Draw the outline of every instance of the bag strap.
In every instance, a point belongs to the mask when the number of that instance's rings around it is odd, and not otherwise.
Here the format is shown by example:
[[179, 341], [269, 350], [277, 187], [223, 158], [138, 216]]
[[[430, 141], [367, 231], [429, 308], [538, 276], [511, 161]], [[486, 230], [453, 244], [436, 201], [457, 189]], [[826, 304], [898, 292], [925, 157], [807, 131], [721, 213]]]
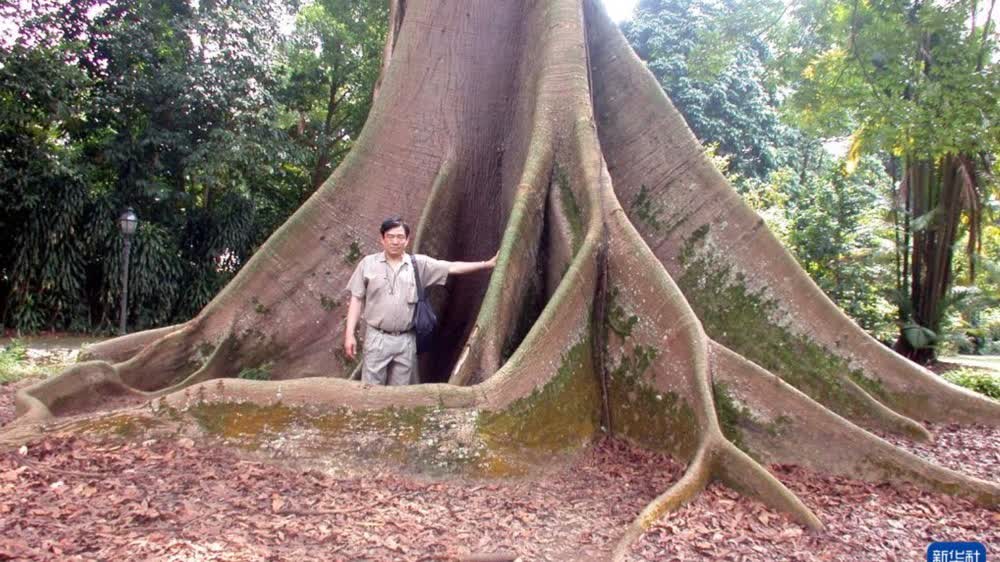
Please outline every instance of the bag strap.
[[418, 302], [425, 300], [424, 288], [422, 284], [420, 279], [419, 270], [415, 256], [411, 254], [410, 257], [411, 265], [414, 271], [414, 276], [417, 290]]

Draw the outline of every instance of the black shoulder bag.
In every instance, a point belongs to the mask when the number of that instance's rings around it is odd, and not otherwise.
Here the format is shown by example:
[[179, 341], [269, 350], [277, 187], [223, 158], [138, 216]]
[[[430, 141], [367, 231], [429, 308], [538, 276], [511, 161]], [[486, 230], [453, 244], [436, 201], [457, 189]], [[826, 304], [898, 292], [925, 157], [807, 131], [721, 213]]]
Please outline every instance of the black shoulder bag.
[[428, 351], [432, 346], [434, 332], [437, 326], [437, 317], [430, 303], [426, 298], [425, 291], [420, 279], [419, 270], [415, 256], [411, 256], [411, 263], [413, 267], [418, 300], [414, 312], [413, 323], [416, 334], [417, 346], [417, 352], [422, 353]]

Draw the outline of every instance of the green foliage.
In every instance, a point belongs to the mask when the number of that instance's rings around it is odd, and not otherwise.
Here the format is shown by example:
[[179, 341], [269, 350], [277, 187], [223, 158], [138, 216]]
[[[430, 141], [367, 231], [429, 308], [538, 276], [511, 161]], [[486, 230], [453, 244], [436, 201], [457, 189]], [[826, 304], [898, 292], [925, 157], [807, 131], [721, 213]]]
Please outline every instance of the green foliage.
[[[924, 341], [927, 333], [940, 334], [956, 295], [951, 293], [954, 244], [965, 228], [979, 236], [983, 222], [982, 209], [995, 185], [985, 173], [998, 149], [1000, 110], [1000, 65], [994, 60], [997, 45], [994, 24], [973, 0], [941, 3], [904, 0], [876, 3], [802, 0], [794, 6], [783, 37], [776, 42], [786, 55], [781, 58], [786, 83], [794, 90], [786, 107], [788, 115], [807, 131], [824, 136], [850, 136], [849, 169], [865, 154], [880, 154], [890, 165], [899, 184], [894, 213], [897, 259], [896, 283], [902, 325], [918, 325], [926, 330], [909, 329], [909, 334], [924, 334], [916, 339], [904, 332], [896, 347], [918, 361], [932, 358], [937, 341]], [[975, 243], [966, 250], [971, 259], [976, 253]]]
[[[153, 327], [191, 318], [227, 283], [268, 235], [292, 214], [338, 162], [360, 130], [368, 110], [385, 27], [383, 2], [317, 2], [303, 7], [280, 0], [236, 0], [224, 3], [180, 0], [82, 0], [67, 4], [58, 0], [33, 0], [2, 9], [2, 16], [16, 28], [13, 36], [0, 42], [0, 254], [0, 317], [4, 325], [26, 333], [44, 329], [111, 330], [117, 323], [120, 301], [123, 241], [114, 220], [126, 205], [136, 209], [141, 225], [132, 245], [129, 273], [129, 329]], [[291, 36], [279, 33], [283, 19], [298, 13], [298, 24]], [[333, 83], [338, 87], [317, 94], [314, 87]], [[325, 102], [327, 92], [339, 100], [332, 109]]]
[[704, 0], [642, 0], [638, 5], [634, 19], [623, 25], [623, 30], [633, 48], [646, 63], [699, 139], [706, 144], [716, 144], [719, 154], [730, 158], [730, 171], [742, 177], [762, 178], [777, 165], [777, 154], [783, 135], [775, 107], [777, 100], [774, 90], [768, 85], [766, 64], [770, 51], [759, 39], [747, 35], [743, 30], [759, 24], [757, 18], [768, 18], [771, 8], [766, 1], [745, 7], [742, 2], [720, 3]]
[[29, 357], [27, 348], [20, 340], [14, 339], [0, 349], [0, 384], [12, 383], [30, 377], [49, 376], [58, 371], [66, 365], [59, 363], [40, 364]]
[[966, 388], [987, 396], [996, 400], [1000, 400], [1000, 376], [977, 369], [963, 368], [950, 371], [942, 375], [947, 380], [952, 383]]
[[890, 195], [891, 181], [886, 174], [882, 163], [873, 158], [865, 158], [853, 173], [847, 173], [844, 163], [833, 160], [817, 147], [812, 159], [812, 171], [795, 176], [783, 187], [788, 199], [785, 211], [789, 224], [788, 244], [802, 265], [822, 289], [863, 327], [884, 339], [890, 339], [894, 330], [894, 310], [889, 295], [894, 282], [891, 233], [884, 221]]
[[23, 363], [27, 358], [27, 351], [21, 342], [16, 339], [12, 341], [0, 351], [0, 383], [6, 383], [11, 382], [19, 378], [17, 374]]
[[237, 378], [247, 380], [270, 380], [272, 377], [271, 368], [271, 364], [264, 364], [256, 367], [242, 369], [237, 376]]
[[974, 153], [992, 147], [998, 132], [997, 64], [991, 60], [996, 46], [991, 23], [988, 28], [981, 27], [984, 16], [976, 14], [979, 26], [968, 20], [976, 5], [965, 1], [941, 3], [900, 0], [878, 3], [802, 0], [794, 6], [793, 15], [781, 41], [786, 78], [797, 86], [789, 105], [801, 126], [827, 136], [855, 135], [860, 149], [889, 151], [894, 154], [933, 159], [949, 153]]
[[[950, 338], [943, 324], [961, 310], [961, 321], [950, 328], [966, 329], [966, 337], [982, 349], [981, 327], [967, 292], [950, 290], [953, 244], [966, 230], [981, 236], [993, 183], [983, 172], [995, 160], [1000, 112], [995, 31], [974, 2], [930, 3], [908, 0], [879, 3], [803, 0], [788, 4], [779, 2], [642, 0], [634, 20], [622, 26], [628, 38], [722, 170], [830, 297], [881, 340], [893, 338], [903, 324], [919, 327], [906, 333], [924, 335], [917, 344], [931, 353]], [[846, 138], [851, 147], [841, 162], [821, 147], [830, 137]], [[655, 202], [644, 188], [632, 206], [640, 220], [647, 222]], [[964, 211], [945, 204], [958, 198]], [[901, 183], [905, 169], [912, 179]], [[972, 255], [976, 238], [967, 247]]]
[[[962, 296], [954, 299], [955, 305], [945, 320], [945, 350], [963, 353], [1000, 355], [1000, 260], [1000, 224], [984, 225], [980, 239], [982, 244], [981, 255], [971, 263], [964, 260], [957, 260], [955, 278], [960, 284], [951, 291]], [[978, 273], [974, 281], [969, 280], [969, 267], [974, 264]], [[957, 245], [963, 248], [968, 242], [967, 232]], [[994, 217], [997, 209], [992, 209]], [[992, 200], [991, 205], [997, 204]]]
[[277, 94], [287, 112], [282, 120], [291, 125], [289, 129], [294, 140], [312, 153], [309, 162], [311, 180], [316, 187], [326, 178], [350, 147], [369, 111], [374, 83], [377, 78], [388, 18], [387, 3], [379, 0], [318, 0], [304, 6], [298, 13], [295, 33], [282, 48], [286, 60], [282, 68], [287, 79]]

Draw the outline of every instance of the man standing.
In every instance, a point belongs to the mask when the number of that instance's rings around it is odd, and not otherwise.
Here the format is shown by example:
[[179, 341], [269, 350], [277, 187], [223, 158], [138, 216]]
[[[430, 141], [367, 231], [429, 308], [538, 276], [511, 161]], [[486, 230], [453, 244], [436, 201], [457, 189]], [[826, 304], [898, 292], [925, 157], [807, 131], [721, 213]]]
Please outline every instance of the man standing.
[[363, 309], [367, 328], [365, 337], [362, 381], [369, 384], [388, 385], [403, 385], [416, 382], [416, 337], [413, 327], [413, 317], [417, 299], [417, 290], [413, 268], [415, 260], [421, 282], [425, 287], [444, 284], [449, 275], [458, 275], [494, 268], [497, 257], [481, 262], [448, 262], [421, 255], [413, 256], [404, 253], [410, 241], [410, 226], [397, 217], [385, 220], [380, 227], [382, 252], [364, 257], [358, 264], [346, 288], [351, 293], [344, 343], [345, 354], [353, 360], [357, 354], [356, 328]]

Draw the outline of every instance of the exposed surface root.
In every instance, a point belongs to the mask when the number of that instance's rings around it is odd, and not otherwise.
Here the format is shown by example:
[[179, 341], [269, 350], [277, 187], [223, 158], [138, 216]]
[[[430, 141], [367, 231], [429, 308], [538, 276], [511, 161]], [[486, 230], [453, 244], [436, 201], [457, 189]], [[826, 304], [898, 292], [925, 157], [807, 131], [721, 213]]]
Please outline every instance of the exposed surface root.
[[881, 481], [905, 481], [936, 491], [968, 496], [986, 505], [1000, 505], [1000, 486], [940, 467], [896, 447], [834, 414], [780, 379], [721, 347], [717, 356], [723, 359], [715, 379], [728, 397], [727, 413], [732, 437], [768, 462], [802, 465], [827, 472]]
[[619, 540], [612, 556], [613, 560], [620, 560], [624, 558], [633, 545], [651, 525], [666, 513], [673, 511], [692, 500], [703, 490], [710, 480], [712, 460], [704, 445], [696, 455], [680, 479], [646, 506], [626, 529], [624, 534]]
[[817, 516], [791, 491], [763, 466], [729, 442], [725, 442], [714, 459], [713, 471], [723, 483], [749, 496], [757, 498], [773, 508], [788, 514], [799, 523], [813, 530], [823, 530], [824, 526]]
[[122, 362], [130, 358], [147, 346], [164, 336], [184, 328], [185, 324], [180, 324], [138, 332], [91, 345], [79, 354], [79, 361], [96, 360], [101, 360], [113, 363]]

